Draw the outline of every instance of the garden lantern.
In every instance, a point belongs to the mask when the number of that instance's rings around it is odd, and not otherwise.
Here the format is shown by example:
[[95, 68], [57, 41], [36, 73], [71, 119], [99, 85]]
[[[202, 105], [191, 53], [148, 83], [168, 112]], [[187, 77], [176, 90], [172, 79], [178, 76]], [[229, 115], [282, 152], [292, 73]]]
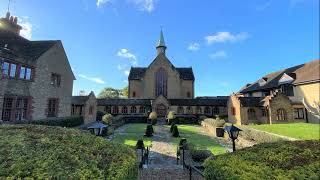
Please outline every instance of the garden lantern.
[[100, 122], [94, 122], [94, 123], [86, 129], [90, 130], [91, 133], [96, 135], [97, 136], [101, 136], [104, 129], [108, 127], [104, 124]]
[[233, 143], [233, 151], [235, 151], [236, 150], [235, 145], [235, 141], [238, 137], [240, 131], [242, 131], [242, 130], [232, 124], [231, 126], [227, 126], [223, 129], [227, 132], [228, 132], [228, 134]]

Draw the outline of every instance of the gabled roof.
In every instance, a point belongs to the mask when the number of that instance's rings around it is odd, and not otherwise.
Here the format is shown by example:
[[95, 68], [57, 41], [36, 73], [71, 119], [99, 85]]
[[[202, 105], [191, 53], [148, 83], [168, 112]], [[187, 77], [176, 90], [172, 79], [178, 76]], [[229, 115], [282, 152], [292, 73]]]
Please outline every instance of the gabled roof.
[[[130, 80], [141, 80], [144, 76], [147, 69], [148, 68], [140, 67], [132, 67], [130, 70], [130, 72], [128, 78]], [[179, 73], [180, 79], [187, 80], [195, 80], [192, 68], [176, 68], [176, 69], [178, 72]]]
[[89, 96], [72, 96], [71, 103], [71, 104], [76, 105], [84, 105], [85, 103], [89, 98]]
[[243, 87], [240, 91], [240, 93], [245, 93], [263, 90], [267, 90], [271, 89], [276, 88], [279, 86], [279, 81], [284, 74], [286, 74], [295, 79], [292, 83], [293, 85], [298, 84], [312, 82], [320, 81], [320, 60], [315, 60], [310, 62], [292, 67], [268, 74], [262, 77], [267, 80], [265, 84], [261, 86], [259, 85], [259, 81], [260, 79], [250, 85], [246, 87]]
[[202, 98], [198, 98], [194, 99], [168, 99], [170, 105], [175, 106], [227, 106], [227, 104], [228, 98], [206, 98], [208, 99]]
[[28, 58], [34, 60], [38, 58], [45, 52], [48, 50], [59, 41], [55, 40], [45, 41], [30, 41], [16, 34], [9, 31], [3, 30], [0, 29], [0, 51], [2, 55], [8, 56], [12, 58], [19, 57]]

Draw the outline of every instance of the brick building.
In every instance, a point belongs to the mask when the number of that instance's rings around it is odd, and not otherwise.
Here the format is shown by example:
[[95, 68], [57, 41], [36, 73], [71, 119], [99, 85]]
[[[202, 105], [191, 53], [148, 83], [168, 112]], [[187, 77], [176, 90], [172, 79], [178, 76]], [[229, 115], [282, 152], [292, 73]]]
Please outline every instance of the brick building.
[[35, 120], [40, 119], [44, 119], [48, 117], [63, 117], [70, 116], [71, 112], [71, 100], [74, 76], [61, 41], [59, 40], [31, 41], [20, 36], [21, 26], [18, 25], [18, 18], [11, 16], [8, 11], [5, 18], [0, 18], [0, 71], [0, 119], [4, 121]]
[[268, 74], [259, 79], [255, 82], [251, 84], [248, 84], [237, 93], [230, 96], [228, 103], [228, 119], [237, 124], [262, 123], [276, 123], [301, 122], [320, 123], [320, 73], [320, 60], [315, 60], [307, 63], [292, 67]]
[[128, 76], [129, 88], [129, 99], [98, 99], [98, 110], [101, 111], [113, 114], [130, 114], [143, 113], [153, 111], [157, 112], [158, 116], [163, 117], [170, 111], [174, 111], [178, 114], [199, 115], [203, 114], [208, 116], [221, 115], [227, 115], [227, 103], [228, 97], [220, 96], [222, 97], [202, 97], [194, 98], [194, 85], [195, 79], [193, 71], [191, 67], [175, 67], [171, 62], [166, 55], [166, 47], [162, 31], [161, 31], [159, 40], [156, 47], [157, 55], [148, 67], [132, 67]]

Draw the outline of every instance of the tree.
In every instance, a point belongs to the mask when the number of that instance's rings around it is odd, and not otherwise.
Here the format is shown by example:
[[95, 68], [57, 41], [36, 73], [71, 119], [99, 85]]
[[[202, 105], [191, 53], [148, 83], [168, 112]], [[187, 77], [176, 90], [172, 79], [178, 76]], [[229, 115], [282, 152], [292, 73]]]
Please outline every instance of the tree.
[[120, 98], [120, 94], [119, 90], [111, 87], [106, 87], [108, 88], [105, 88], [99, 93], [98, 98]]
[[128, 98], [128, 86], [125, 87], [121, 90], [122, 94], [123, 99], [124, 98]]

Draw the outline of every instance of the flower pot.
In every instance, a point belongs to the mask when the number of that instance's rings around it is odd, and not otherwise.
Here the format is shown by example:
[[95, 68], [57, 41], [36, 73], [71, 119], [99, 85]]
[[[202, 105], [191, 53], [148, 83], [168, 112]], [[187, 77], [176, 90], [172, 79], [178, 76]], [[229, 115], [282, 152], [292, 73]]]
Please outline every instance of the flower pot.
[[219, 137], [224, 137], [224, 129], [221, 127], [217, 127], [216, 130], [216, 136]]

